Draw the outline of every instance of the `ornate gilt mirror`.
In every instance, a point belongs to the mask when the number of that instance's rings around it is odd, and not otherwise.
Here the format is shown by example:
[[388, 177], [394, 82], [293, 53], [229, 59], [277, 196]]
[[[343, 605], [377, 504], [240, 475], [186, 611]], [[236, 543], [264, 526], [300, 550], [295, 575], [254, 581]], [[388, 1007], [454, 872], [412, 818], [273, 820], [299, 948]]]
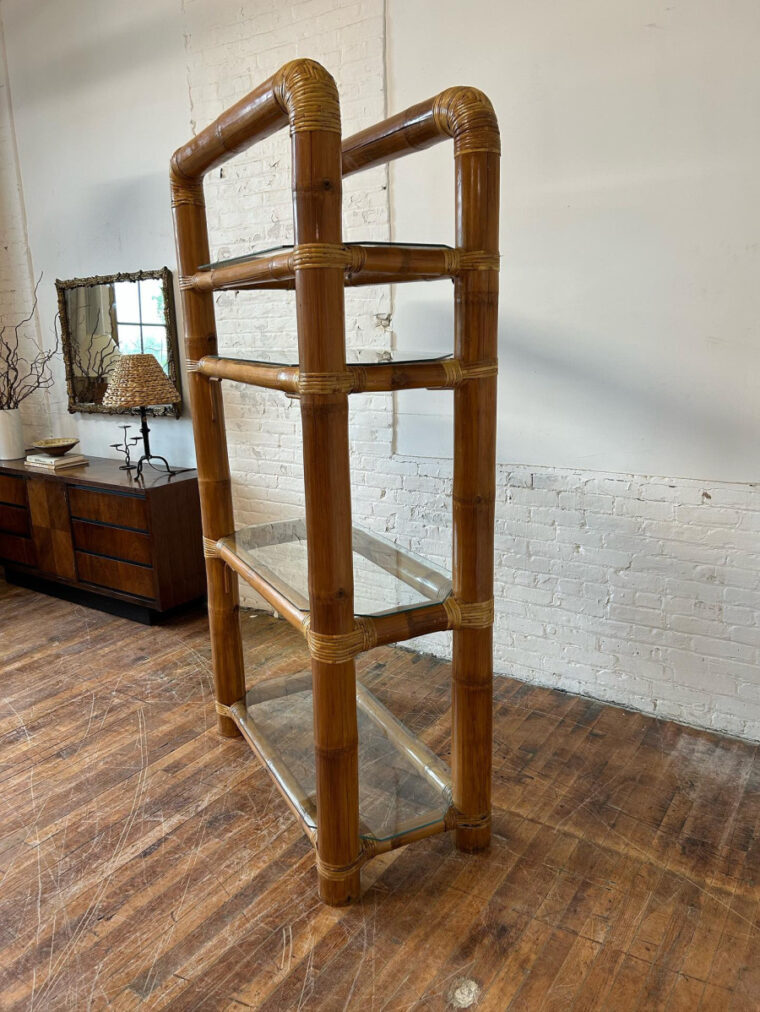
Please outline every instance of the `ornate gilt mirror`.
[[[109, 379], [122, 354], [152, 353], [180, 392], [178, 345], [171, 272], [165, 267], [158, 270], [100, 276], [56, 282], [68, 395], [68, 412], [119, 414], [137, 413], [106, 407], [102, 402]], [[175, 405], [153, 406], [147, 410], [150, 415], [181, 415], [181, 402]]]

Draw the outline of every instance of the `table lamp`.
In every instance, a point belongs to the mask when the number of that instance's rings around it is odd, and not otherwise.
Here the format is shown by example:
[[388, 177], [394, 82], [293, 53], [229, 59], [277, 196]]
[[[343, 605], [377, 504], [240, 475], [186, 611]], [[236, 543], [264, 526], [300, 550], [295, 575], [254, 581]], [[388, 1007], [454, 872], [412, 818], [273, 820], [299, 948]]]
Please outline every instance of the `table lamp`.
[[136, 481], [141, 478], [144, 462], [154, 467], [153, 460], [161, 460], [170, 476], [175, 474], [165, 458], [151, 453], [146, 412], [147, 406], [178, 403], [181, 397], [174, 384], [165, 373], [153, 354], [121, 355], [109, 382], [102, 402], [104, 406], [123, 409], [140, 408], [141, 432], [144, 444], [144, 452], [137, 464]]

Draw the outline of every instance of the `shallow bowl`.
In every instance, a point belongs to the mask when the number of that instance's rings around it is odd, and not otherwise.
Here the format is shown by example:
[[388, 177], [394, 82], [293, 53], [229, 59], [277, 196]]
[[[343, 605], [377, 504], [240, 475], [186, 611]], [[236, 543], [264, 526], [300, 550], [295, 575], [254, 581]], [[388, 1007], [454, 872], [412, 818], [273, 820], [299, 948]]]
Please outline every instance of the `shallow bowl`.
[[68, 437], [57, 437], [53, 438], [44, 439], [33, 442], [33, 448], [53, 457], [61, 456], [71, 449], [79, 443], [79, 439]]

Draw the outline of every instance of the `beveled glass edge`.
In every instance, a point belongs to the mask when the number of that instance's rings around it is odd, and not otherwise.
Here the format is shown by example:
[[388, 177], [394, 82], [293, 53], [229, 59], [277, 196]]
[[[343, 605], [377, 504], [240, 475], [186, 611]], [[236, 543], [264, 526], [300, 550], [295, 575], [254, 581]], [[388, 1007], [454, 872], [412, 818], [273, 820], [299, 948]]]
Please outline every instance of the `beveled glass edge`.
[[302, 822], [309, 835], [313, 836], [317, 830], [316, 808], [310, 801], [302, 786], [287, 764], [278, 750], [251, 717], [248, 708], [249, 689], [242, 700], [231, 709], [231, 715], [251, 747], [265, 768], [269, 772], [286, 801]]

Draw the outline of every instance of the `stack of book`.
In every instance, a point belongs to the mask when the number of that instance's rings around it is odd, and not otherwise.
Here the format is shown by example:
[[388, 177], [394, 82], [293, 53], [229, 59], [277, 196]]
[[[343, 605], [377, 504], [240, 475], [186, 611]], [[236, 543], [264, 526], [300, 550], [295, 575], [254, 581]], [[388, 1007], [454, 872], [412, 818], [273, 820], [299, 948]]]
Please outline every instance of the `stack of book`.
[[80, 454], [65, 454], [57, 457], [42, 453], [35, 453], [26, 455], [25, 462], [26, 466], [53, 471], [78, 466], [88, 465], [88, 458]]

